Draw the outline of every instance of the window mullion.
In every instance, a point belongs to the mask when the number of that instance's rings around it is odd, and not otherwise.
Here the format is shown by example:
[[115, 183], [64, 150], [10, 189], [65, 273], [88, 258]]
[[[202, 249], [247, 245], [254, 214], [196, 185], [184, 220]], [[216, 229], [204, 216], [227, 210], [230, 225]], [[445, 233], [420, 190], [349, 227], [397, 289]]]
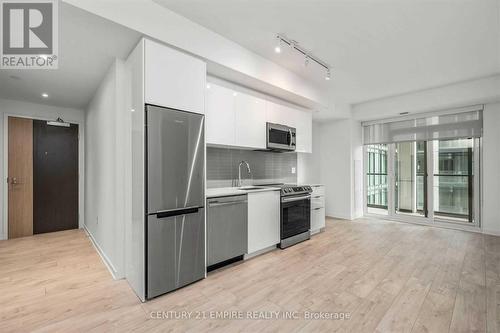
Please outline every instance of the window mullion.
[[395, 216], [395, 206], [394, 202], [395, 198], [395, 170], [394, 166], [395, 160], [395, 145], [396, 144], [392, 143], [388, 145], [387, 157], [388, 189], [387, 201], [388, 203], [388, 212], [389, 216]]
[[427, 141], [427, 147], [426, 151], [427, 157], [427, 199], [426, 197], [427, 203], [427, 207], [428, 215], [427, 217], [429, 222], [434, 222], [434, 153], [433, 155], [435, 141], [429, 140], [431, 141]]

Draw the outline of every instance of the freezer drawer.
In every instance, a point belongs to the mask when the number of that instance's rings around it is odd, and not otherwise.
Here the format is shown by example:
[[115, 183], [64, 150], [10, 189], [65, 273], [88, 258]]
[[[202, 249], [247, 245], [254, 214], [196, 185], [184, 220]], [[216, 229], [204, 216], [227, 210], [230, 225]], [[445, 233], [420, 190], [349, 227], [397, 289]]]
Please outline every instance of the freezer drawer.
[[147, 120], [147, 183], [148, 187], [147, 200], [147, 212], [152, 213], [186, 207], [204, 207], [204, 169], [205, 165], [204, 132], [204, 116], [197, 114], [148, 105], [146, 114]]
[[209, 266], [243, 255], [247, 252], [247, 238], [248, 232], [247, 219], [248, 221], [247, 198], [247, 195], [234, 196], [208, 199], [208, 204], [207, 225], [207, 265]]
[[205, 274], [205, 245], [204, 208], [194, 208], [183, 215], [169, 216], [172, 212], [162, 213], [148, 216], [147, 235], [147, 298], [149, 299], [181, 287], [203, 278]]

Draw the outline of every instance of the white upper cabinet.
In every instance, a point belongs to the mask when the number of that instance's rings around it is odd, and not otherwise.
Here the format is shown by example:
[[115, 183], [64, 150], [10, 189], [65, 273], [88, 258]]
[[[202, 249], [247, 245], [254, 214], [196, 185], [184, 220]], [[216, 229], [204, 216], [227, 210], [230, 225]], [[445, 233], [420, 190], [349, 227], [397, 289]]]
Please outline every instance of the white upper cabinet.
[[297, 141], [296, 152], [312, 153], [312, 113], [272, 102], [240, 91], [236, 88], [227, 88], [230, 84], [222, 86], [211, 81], [205, 89], [206, 93], [206, 144], [240, 147], [254, 149], [266, 149], [266, 123], [270, 122], [290, 126], [296, 128], [297, 134]]
[[206, 140], [207, 144], [227, 145], [232, 146], [236, 144], [235, 139], [235, 99], [233, 90], [215, 84], [209, 83], [206, 90], [206, 106], [205, 110], [206, 114]]
[[267, 101], [266, 106], [266, 112], [267, 122], [278, 124], [285, 125], [292, 127], [296, 127], [296, 110], [286, 106], [269, 101]]
[[236, 145], [242, 147], [247, 147], [261, 149], [266, 149], [266, 101], [262, 99], [246, 94], [240, 93], [236, 93], [235, 100], [235, 131]]
[[296, 151], [299, 152], [312, 153], [312, 114], [311, 112], [296, 110]]
[[145, 102], [151, 104], [187, 111], [199, 113], [204, 113], [204, 101], [206, 81], [206, 64], [201, 60], [158, 43], [146, 39], [145, 46], [145, 71], [144, 75], [145, 85]]
[[285, 125], [296, 128], [296, 151], [299, 152], [312, 153], [312, 114], [309, 112], [296, 109], [283, 105], [268, 101], [267, 104], [267, 122], [275, 123]]

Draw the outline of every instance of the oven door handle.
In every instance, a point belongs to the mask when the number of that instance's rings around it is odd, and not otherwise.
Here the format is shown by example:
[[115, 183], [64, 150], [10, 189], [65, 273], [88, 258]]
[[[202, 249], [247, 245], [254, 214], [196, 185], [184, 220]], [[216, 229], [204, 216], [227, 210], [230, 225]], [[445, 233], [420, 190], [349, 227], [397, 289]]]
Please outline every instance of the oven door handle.
[[308, 196], [293, 197], [287, 198], [283, 198], [282, 197], [281, 202], [290, 202], [299, 201], [312, 198], [311, 197], [311, 195], [306, 195]]

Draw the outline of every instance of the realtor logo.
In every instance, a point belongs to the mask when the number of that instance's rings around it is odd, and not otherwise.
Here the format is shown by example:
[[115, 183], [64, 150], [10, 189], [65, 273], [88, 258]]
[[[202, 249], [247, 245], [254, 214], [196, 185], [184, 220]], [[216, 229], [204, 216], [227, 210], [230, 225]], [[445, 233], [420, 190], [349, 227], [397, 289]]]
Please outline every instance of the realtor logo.
[[0, 0], [1, 34], [1, 60], [0, 67], [6, 69], [56, 69], [58, 65], [58, 4], [57, 0], [42, 0], [38, 1], [28, 0]]

